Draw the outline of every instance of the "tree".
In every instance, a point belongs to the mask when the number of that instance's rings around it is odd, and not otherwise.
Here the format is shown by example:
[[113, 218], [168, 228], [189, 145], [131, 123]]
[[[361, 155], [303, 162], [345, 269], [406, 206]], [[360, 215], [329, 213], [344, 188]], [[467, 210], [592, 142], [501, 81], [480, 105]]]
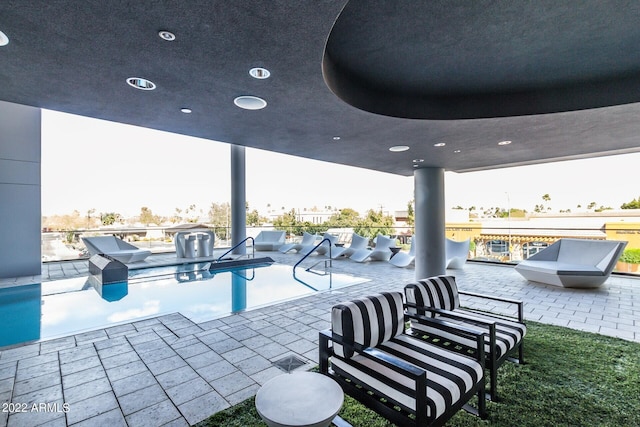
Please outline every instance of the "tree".
[[217, 236], [218, 236], [222, 239], [227, 239], [228, 232], [228, 228], [231, 224], [230, 213], [230, 205], [228, 201], [224, 203], [212, 203], [209, 210], [208, 215], [210, 224], [214, 227], [214, 230]]
[[415, 221], [414, 200], [412, 200], [407, 203], [407, 221], [406, 221], [408, 226], [413, 227], [415, 223]]
[[631, 202], [625, 203], [623, 203], [620, 208], [623, 209], [640, 209], [640, 197], [636, 198], [638, 199], [634, 198]]
[[329, 218], [324, 224], [327, 228], [352, 228], [357, 226], [360, 220], [358, 212], [350, 208], [344, 208], [336, 213], [332, 214]]
[[176, 207], [174, 213], [170, 218], [170, 222], [173, 224], [174, 224], [182, 220], [182, 209]]
[[394, 218], [390, 215], [384, 215], [381, 210], [377, 211], [370, 209], [355, 229], [355, 232], [362, 236], [372, 238], [378, 234], [389, 235], [393, 232]]
[[298, 221], [295, 209], [292, 209], [288, 212], [286, 212], [274, 219], [273, 223], [276, 228], [285, 230], [291, 234], [302, 234], [302, 222]]
[[267, 218], [260, 216], [258, 211], [254, 208], [251, 212], [247, 212], [246, 217], [246, 224], [249, 226], [259, 226], [263, 224], [265, 222], [267, 222]]
[[108, 213], [101, 213], [100, 215], [100, 219], [103, 225], [105, 226], [109, 226], [121, 221], [122, 218], [120, 214], [114, 212], [110, 212]]
[[92, 208], [87, 211], [87, 228], [91, 228], [92, 224], [92, 215], [95, 213], [96, 209], [94, 208]]
[[192, 204], [184, 210], [185, 214], [186, 220], [189, 223], [197, 223], [199, 219], [199, 216], [197, 211], [196, 210], [196, 204]]
[[[551, 211], [551, 207], [545, 207], [544, 203], [539, 205], [535, 205], [534, 210], [534, 212], [539, 213], [541, 213], [547, 211]], [[548, 202], [551, 200], [550, 196], [547, 192], [546, 194], [542, 195], [542, 199], [544, 202]]]
[[146, 207], [142, 207], [141, 212], [139, 217], [139, 221], [143, 224], [147, 226], [151, 224], [158, 224], [162, 221], [161, 220], [159, 216], [153, 214], [150, 208]]

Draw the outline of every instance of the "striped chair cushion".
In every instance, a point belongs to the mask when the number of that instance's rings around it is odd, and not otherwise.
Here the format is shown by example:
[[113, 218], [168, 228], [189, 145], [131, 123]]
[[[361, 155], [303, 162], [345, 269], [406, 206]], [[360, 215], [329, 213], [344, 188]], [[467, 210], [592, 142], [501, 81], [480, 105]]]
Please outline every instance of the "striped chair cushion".
[[[406, 286], [405, 291], [407, 302], [422, 306], [438, 308], [452, 311], [459, 308], [459, 296], [454, 276], [435, 276]], [[498, 358], [515, 348], [526, 334], [526, 328], [524, 324], [499, 317], [461, 310], [456, 310], [456, 313], [491, 322], [496, 322], [496, 357]], [[411, 328], [432, 335], [436, 335], [470, 347], [475, 347], [475, 341], [450, 334], [411, 320]], [[448, 322], [468, 325], [469, 322], [447, 318]], [[488, 335], [485, 351], [490, 352]], [[418, 310], [411, 308], [409, 312], [422, 314]], [[427, 311], [425, 315], [430, 316]]]
[[[422, 306], [437, 308], [447, 310], [454, 310], [460, 306], [458, 291], [454, 276], [436, 276], [430, 278], [424, 279], [406, 286], [405, 291], [407, 302]], [[416, 309], [410, 309], [409, 312], [416, 313]], [[429, 313], [418, 313], [429, 316]], [[435, 317], [432, 313], [430, 317]]]
[[[475, 313], [471, 314], [474, 318], [496, 323], [496, 358], [500, 359], [505, 354], [515, 348], [526, 334], [526, 325], [513, 321], [505, 320], [490, 316]], [[442, 338], [450, 340], [468, 347], [476, 347], [476, 341], [445, 332], [418, 322], [411, 321], [411, 328], [415, 331], [420, 331], [430, 335], [436, 335]], [[454, 323], [468, 326], [470, 322], [447, 318], [448, 323]], [[490, 354], [490, 345], [489, 336], [487, 335], [485, 341], [485, 353]], [[462, 311], [457, 311], [457, 313], [466, 313], [464, 310]]]
[[334, 353], [342, 357], [349, 358], [354, 354], [352, 344], [356, 343], [365, 347], [374, 347], [404, 332], [404, 317], [402, 292], [387, 292], [339, 304], [332, 308], [332, 333], [342, 336], [345, 345], [334, 343]]
[[[427, 370], [426, 394], [427, 398], [427, 417], [432, 419], [440, 417], [451, 405], [455, 404], [481, 380], [483, 373], [482, 366], [476, 360], [457, 354], [404, 334], [402, 334], [377, 346], [377, 350], [387, 353]], [[400, 405], [412, 411], [416, 411], [416, 400], [411, 394], [416, 384], [409, 378], [400, 373], [390, 370], [376, 361], [357, 354], [349, 359], [345, 359], [333, 356], [331, 360], [332, 368], [341, 375], [354, 379], [374, 391], [385, 396]]]

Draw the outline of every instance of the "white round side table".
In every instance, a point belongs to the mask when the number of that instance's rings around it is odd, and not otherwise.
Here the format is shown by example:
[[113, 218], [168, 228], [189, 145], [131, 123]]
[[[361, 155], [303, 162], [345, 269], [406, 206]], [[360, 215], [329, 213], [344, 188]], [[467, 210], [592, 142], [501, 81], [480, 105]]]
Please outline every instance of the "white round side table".
[[324, 427], [329, 426], [340, 410], [344, 400], [344, 395], [340, 386], [332, 379], [322, 374], [309, 372], [297, 372], [278, 376], [270, 380], [261, 387], [256, 395], [255, 401], [256, 409], [261, 417], [269, 427]]

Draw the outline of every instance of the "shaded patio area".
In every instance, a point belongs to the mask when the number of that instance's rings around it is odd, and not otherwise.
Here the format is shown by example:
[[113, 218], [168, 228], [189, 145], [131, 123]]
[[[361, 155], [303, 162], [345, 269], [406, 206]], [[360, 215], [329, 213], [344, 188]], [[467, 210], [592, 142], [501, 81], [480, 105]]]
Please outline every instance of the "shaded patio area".
[[[367, 278], [369, 282], [318, 294], [197, 324], [177, 313], [0, 351], [0, 398], [1, 402], [58, 403], [60, 411], [0, 413], [0, 425], [142, 425], [190, 425], [254, 395], [262, 384], [299, 360], [304, 364], [296, 369], [309, 369], [317, 363], [318, 331], [328, 327], [331, 306], [344, 300], [383, 290], [400, 290], [414, 278], [414, 270], [396, 268], [385, 262], [356, 263], [349, 260], [335, 260], [332, 271]], [[570, 289], [526, 282], [512, 267], [468, 262], [464, 269], [447, 271], [456, 276], [460, 289], [524, 300], [525, 319], [583, 330], [640, 342], [640, 279], [614, 275], [600, 288], [593, 290]], [[43, 264], [42, 281], [87, 274], [87, 260]], [[291, 265], [299, 259], [297, 255], [263, 252], [278, 262]], [[161, 263], [176, 255], [153, 255], [149, 261]], [[68, 412], [63, 411], [63, 402], [68, 404]]]

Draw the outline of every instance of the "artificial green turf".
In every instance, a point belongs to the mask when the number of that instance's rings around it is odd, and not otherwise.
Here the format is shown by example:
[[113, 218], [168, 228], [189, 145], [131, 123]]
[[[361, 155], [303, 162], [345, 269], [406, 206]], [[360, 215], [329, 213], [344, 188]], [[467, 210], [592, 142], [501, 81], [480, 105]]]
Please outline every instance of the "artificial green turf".
[[[487, 403], [488, 419], [481, 420], [461, 410], [446, 424], [452, 426], [536, 426], [640, 426], [640, 344], [595, 334], [531, 322], [527, 322], [528, 330], [524, 346], [525, 365], [518, 365], [507, 362], [501, 366], [498, 372], [498, 391], [501, 401]], [[198, 424], [197, 427], [222, 426], [265, 426], [255, 409], [253, 397], [240, 404], [219, 413]], [[345, 403], [340, 415], [354, 426], [380, 427], [393, 425], [345, 395]]]

